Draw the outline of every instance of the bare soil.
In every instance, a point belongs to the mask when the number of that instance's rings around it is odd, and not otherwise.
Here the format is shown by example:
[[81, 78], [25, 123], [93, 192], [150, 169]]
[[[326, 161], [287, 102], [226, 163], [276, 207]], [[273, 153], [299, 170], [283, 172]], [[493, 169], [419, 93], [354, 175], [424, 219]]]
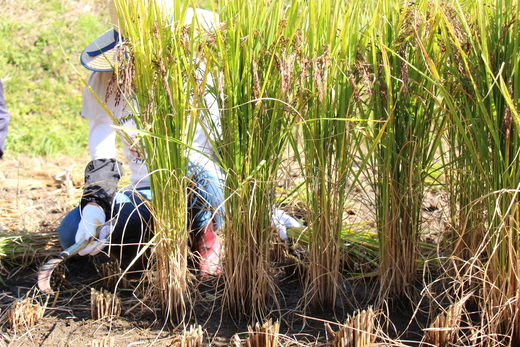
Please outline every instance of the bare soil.
[[[186, 319], [185, 327], [172, 327], [164, 322], [158, 308], [147, 306], [146, 298], [135, 288], [143, 286], [143, 279], [139, 274], [127, 275], [127, 285], [118, 287], [117, 293], [121, 301], [121, 315], [111, 320], [95, 320], [91, 318], [91, 290], [106, 287], [107, 282], [102, 273], [103, 264], [110, 260], [106, 256], [86, 257], [77, 256], [70, 259], [56, 273], [63, 273], [61, 289], [56, 295], [48, 296], [41, 294], [36, 288], [36, 278], [38, 270], [45, 261], [57, 256], [60, 250], [55, 230], [62, 217], [77, 204], [83, 179], [83, 170], [88, 158], [29, 158], [19, 157], [0, 160], [0, 230], [3, 235], [29, 234], [48, 239], [48, 245], [36, 251], [28, 251], [24, 257], [17, 256], [17, 262], [10, 262], [8, 257], [4, 256], [0, 268], [2, 279], [0, 286], [0, 313], [1, 317], [0, 346], [181, 346], [179, 336], [185, 335], [191, 325], [200, 325], [204, 333], [204, 346], [232, 346], [235, 333], [243, 340], [247, 337], [248, 322], [234, 320], [221, 310], [219, 298], [223, 286], [218, 279], [203, 283], [194, 281], [190, 315]], [[273, 274], [277, 288], [271, 318], [280, 322], [280, 344], [284, 346], [315, 346], [330, 345], [330, 337], [324, 323], [329, 322], [334, 332], [355, 310], [367, 308], [372, 302], [376, 284], [369, 282], [343, 282], [343, 289], [346, 295], [338, 299], [335, 313], [313, 313], [303, 312], [299, 304], [303, 295], [302, 285], [296, 266], [285, 268], [278, 264], [274, 267]], [[427, 317], [412, 308], [394, 309], [381, 315], [379, 336], [410, 345], [417, 345], [423, 335], [422, 328], [426, 326]], [[44, 306], [44, 316], [31, 326], [12, 326], [7, 316], [15, 301], [33, 297], [32, 302]], [[439, 197], [432, 193], [426, 204], [432, 208], [426, 210], [433, 223], [439, 223]], [[363, 207], [354, 203], [350, 214], [353, 219], [360, 218]]]

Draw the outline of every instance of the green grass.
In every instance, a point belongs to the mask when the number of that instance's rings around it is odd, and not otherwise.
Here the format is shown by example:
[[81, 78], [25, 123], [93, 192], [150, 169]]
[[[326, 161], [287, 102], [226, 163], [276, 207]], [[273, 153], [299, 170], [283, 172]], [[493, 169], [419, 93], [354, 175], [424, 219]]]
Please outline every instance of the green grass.
[[[30, 156], [81, 156], [87, 154], [87, 121], [80, 116], [83, 86], [82, 80], [88, 77], [89, 71], [80, 65], [79, 56], [83, 49], [98, 36], [111, 28], [106, 1], [100, 0], [21, 0], [16, 2], [0, 1], [0, 78], [4, 84], [6, 103], [11, 116], [8, 137], [6, 141], [6, 157], [22, 154]], [[198, 7], [208, 6], [209, 0], [196, 2]]]
[[11, 115], [11, 121], [6, 146], [6, 156], [14, 156], [21, 153], [31, 156], [56, 156], [60, 155], [75, 156], [84, 155], [87, 151], [87, 122], [80, 116], [83, 85], [81, 79], [88, 77], [88, 71], [79, 64], [79, 55], [85, 46], [110, 27], [109, 17], [102, 14], [107, 13], [105, 1], [95, 0], [84, 0], [78, 3], [67, 0], [23, 0], [17, 3], [2, 2], [0, 6], [0, 44], [3, 48], [0, 52], [0, 77], [4, 85], [7, 107]]

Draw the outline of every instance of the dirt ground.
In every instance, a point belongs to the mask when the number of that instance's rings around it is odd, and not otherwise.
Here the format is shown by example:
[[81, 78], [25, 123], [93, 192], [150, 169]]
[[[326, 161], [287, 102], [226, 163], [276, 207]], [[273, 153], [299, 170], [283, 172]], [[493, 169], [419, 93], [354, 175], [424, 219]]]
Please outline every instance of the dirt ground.
[[[192, 309], [184, 327], [174, 328], [164, 323], [157, 308], [148, 306], [143, 293], [135, 289], [143, 286], [140, 275], [127, 275], [125, 285], [119, 285], [117, 293], [121, 303], [120, 317], [111, 320], [91, 319], [91, 290], [111, 286], [104, 277], [103, 266], [109, 259], [101, 254], [95, 257], [75, 257], [67, 261], [57, 272], [62, 281], [61, 289], [56, 295], [46, 296], [36, 289], [37, 270], [46, 260], [56, 257], [60, 250], [55, 230], [63, 215], [77, 204], [83, 179], [83, 170], [88, 158], [60, 158], [50, 159], [18, 157], [0, 160], [0, 230], [3, 235], [31, 234], [48, 242], [46, 250], [35, 252], [28, 250], [23, 264], [12, 264], [4, 260], [0, 267], [2, 278], [0, 285], [0, 313], [1, 317], [0, 346], [200, 346], [195, 344], [181, 344], [180, 337], [189, 335], [190, 327], [200, 325], [202, 329], [204, 346], [234, 346], [235, 333], [244, 343], [248, 330], [247, 322], [232, 320], [220, 307], [219, 294], [222, 290], [222, 283], [194, 283]], [[298, 308], [303, 292], [301, 282], [293, 272], [281, 268], [275, 269], [276, 299], [271, 318], [279, 322], [280, 344], [284, 346], [317, 346], [330, 345], [330, 336], [324, 324], [328, 321], [334, 332], [355, 309], [368, 307], [371, 302], [370, 291], [376, 289], [372, 283], [343, 283], [346, 296], [339, 298], [335, 314], [325, 313], [310, 316]], [[379, 331], [378, 336], [387, 336], [393, 340], [409, 341], [405, 345], [414, 346], [421, 338], [421, 329], [426, 323], [426, 318], [409, 309], [393, 311]], [[43, 317], [28, 328], [21, 325], [13, 327], [9, 318], [13, 311], [14, 303], [25, 298], [27, 302], [43, 306]], [[440, 217], [435, 215], [439, 201], [433, 194], [428, 201], [432, 223], [439, 223]], [[352, 211], [353, 218], [359, 218], [359, 211]]]

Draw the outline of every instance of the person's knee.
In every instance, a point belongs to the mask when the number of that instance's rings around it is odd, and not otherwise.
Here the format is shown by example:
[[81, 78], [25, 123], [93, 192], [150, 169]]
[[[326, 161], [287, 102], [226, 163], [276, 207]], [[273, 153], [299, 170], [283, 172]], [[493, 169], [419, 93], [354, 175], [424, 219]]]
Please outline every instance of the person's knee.
[[188, 198], [189, 229], [197, 233], [202, 229], [211, 221], [215, 224], [215, 229], [221, 228], [223, 221], [223, 189], [222, 182], [212, 172], [198, 169], [192, 178], [192, 185], [189, 189]]
[[120, 244], [142, 242], [147, 242], [149, 237], [152, 223], [151, 214], [146, 204], [142, 203], [138, 205], [128, 203], [117, 206], [116, 204], [116, 210], [117, 212], [114, 218], [114, 229], [111, 236], [111, 243]]
[[79, 223], [80, 223], [81, 218], [78, 206], [76, 208], [70, 211], [62, 220], [60, 224], [57, 229], [58, 233], [58, 238], [62, 248], [65, 249], [71, 246], [75, 243], [75, 238]]

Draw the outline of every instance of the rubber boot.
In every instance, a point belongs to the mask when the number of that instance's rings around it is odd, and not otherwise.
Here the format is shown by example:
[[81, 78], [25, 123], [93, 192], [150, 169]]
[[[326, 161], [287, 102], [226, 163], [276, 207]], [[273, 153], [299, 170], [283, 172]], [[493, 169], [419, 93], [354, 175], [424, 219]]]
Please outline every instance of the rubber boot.
[[201, 276], [217, 275], [221, 273], [221, 259], [222, 245], [220, 237], [215, 231], [213, 222], [211, 220], [202, 231], [195, 235], [192, 247], [193, 251], [197, 254], [199, 272]]

